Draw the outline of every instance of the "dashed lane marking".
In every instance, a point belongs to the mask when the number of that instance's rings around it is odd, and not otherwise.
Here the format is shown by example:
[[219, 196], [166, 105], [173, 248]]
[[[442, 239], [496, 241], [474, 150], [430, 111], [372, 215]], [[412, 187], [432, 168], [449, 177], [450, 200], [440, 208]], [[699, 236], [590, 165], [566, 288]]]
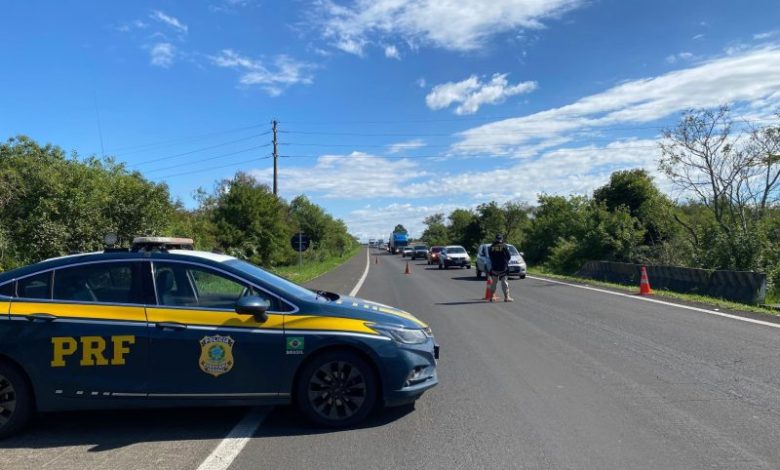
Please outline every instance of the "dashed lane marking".
[[197, 470], [226, 470], [240, 453], [261, 424], [268, 413], [268, 408], [254, 408], [240, 421], [201, 464]]

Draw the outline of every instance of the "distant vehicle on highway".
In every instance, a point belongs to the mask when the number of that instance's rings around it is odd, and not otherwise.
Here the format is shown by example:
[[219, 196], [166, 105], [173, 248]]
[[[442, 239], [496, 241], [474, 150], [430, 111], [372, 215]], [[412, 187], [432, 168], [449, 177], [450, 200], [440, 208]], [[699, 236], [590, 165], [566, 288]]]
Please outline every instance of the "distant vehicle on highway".
[[367, 416], [376, 406], [409, 404], [438, 383], [436, 368], [438, 349], [429, 326], [404, 310], [329, 292], [309, 290], [232, 256], [192, 250], [192, 240], [159, 238], [136, 241], [137, 248], [71, 255], [0, 273], [0, 310], [7, 321], [0, 321], [0, 438], [20, 430], [38, 412], [74, 410], [218, 405], [257, 406], [294, 403], [314, 423], [332, 427], [352, 426]]
[[415, 245], [412, 252], [411, 257], [412, 260], [423, 259], [427, 260], [428, 254], [428, 249], [426, 245]]
[[414, 248], [411, 246], [406, 246], [401, 249], [402, 257], [411, 257], [412, 253], [414, 252]]
[[[515, 245], [507, 244], [511, 257], [509, 264], [509, 276], [516, 276], [520, 279], [525, 279], [527, 272], [527, 266], [523, 257], [523, 253], [518, 251]], [[491, 245], [489, 244], [481, 244], [478, 250], [475, 263], [476, 275], [477, 278], [481, 278], [482, 274], [490, 272], [490, 260], [488, 254], [488, 250]]]
[[456, 245], [449, 246], [445, 246], [439, 253], [439, 259], [438, 263], [439, 269], [446, 269], [453, 266], [470, 269], [471, 267], [471, 260], [466, 250], [462, 246]]
[[428, 260], [428, 265], [434, 265], [438, 264], [439, 259], [439, 255], [440, 251], [444, 248], [441, 246], [432, 246], [429, 251], [427, 262]]
[[408, 246], [409, 240], [408, 233], [404, 232], [392, 232], [389, 238], [389, 249], [391, 254], [396, 254], [401, 252], [402, 248]]

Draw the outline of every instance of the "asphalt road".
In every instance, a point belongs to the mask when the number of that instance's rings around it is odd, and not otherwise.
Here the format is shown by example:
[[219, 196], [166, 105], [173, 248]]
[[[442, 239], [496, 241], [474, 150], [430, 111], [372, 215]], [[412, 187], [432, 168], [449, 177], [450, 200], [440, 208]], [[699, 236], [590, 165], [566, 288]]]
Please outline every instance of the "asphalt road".
[[[534, 279], [510, 282], [515, 303], [488, 304], [480, 300], [486, 286], [474, 278], [474, 270], [438, 270], [413, 261], [411, 275], [403, 275], [404, 261], [394, 255], [372, 254], [370, 272], [358, 296], [404, 308], [430, 323], [441, 346], [440, 385], [411, 407], [389, 410], [375, 416], [359, 429], [331, 432], [309, 427], [292, 408], [273, 408], [229, 468], [234, 469], [324, 468], [363, 469], [488, 469], [521, 468], [544, 469], [780, 469], [780, 329]], [[105, 413], [70, 413], [45, 417], [27, 434], [0, 444], [0, 468], [195, 468], [247, 410], [236, 409]], [[347, 291], [364, 269], [365, 254], [310, 284], [314, 287]]]

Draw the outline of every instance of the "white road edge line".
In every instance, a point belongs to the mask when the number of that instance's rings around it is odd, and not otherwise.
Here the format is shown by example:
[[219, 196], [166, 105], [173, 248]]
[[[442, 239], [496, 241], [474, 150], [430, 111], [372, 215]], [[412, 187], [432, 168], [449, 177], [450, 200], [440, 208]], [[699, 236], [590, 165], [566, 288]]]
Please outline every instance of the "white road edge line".
[[356, 296], [366, 279], [369, 272], [370, 266], [370, 250], [368, 247], [366, 250], [366, 266], [364, 271], [361, 277], [355, 286], [349, 294], [350, 298]]
[[[244, 416], [203, 462], [200, 465], [197, 470], [227, 470], [233, 462], [238, 456], [257, 430], [269, 412], [269, 408], [253, 408], [248, 414]], [[368, 274], [370, 266], [370, 250], [367, 248], [366, 255], [367, 263], [364, 271], [358, 282], [352, 290], [349, 295], [355, 296], [362, 286]]]
[[226, 470], [240, 453], [258, 428], [268, 413], [268, 408], [254, 408], [240, 421], [200, 465], [197, 470]]
[[539, 280], [593, 291], [643, 301], [695, 311], [732, 319], [771, 327], [776, 328], [780, 328], [780, 324], [753, 319], [702, 308], [669, 302], [647, 297], [616, 292], [583, 285], [574, 284], [551, 279], [547, 278], [528, 275], [527, 277], [531, 279]]

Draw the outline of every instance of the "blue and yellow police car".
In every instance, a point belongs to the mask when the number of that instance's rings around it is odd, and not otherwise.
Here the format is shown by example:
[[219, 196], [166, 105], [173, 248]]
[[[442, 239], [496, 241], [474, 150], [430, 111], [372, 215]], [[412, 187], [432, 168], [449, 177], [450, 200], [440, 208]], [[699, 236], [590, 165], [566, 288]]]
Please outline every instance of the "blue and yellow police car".
[[36, 412], [141, 407], [269, 405], [295, 403], [310, 420], [325, 426], [352, 426], [367, 416], [378, 405], [392, 406], [412, 402], [438, 383], [436, 368], [439, 351], [429, 326], [405, 311], [369, 301], [305, 288], [232, 256], [192, 250], [190, 239], [138, 238], [132, 248], [60, 257], [0, 274], [0, 437], [20, 430]]

